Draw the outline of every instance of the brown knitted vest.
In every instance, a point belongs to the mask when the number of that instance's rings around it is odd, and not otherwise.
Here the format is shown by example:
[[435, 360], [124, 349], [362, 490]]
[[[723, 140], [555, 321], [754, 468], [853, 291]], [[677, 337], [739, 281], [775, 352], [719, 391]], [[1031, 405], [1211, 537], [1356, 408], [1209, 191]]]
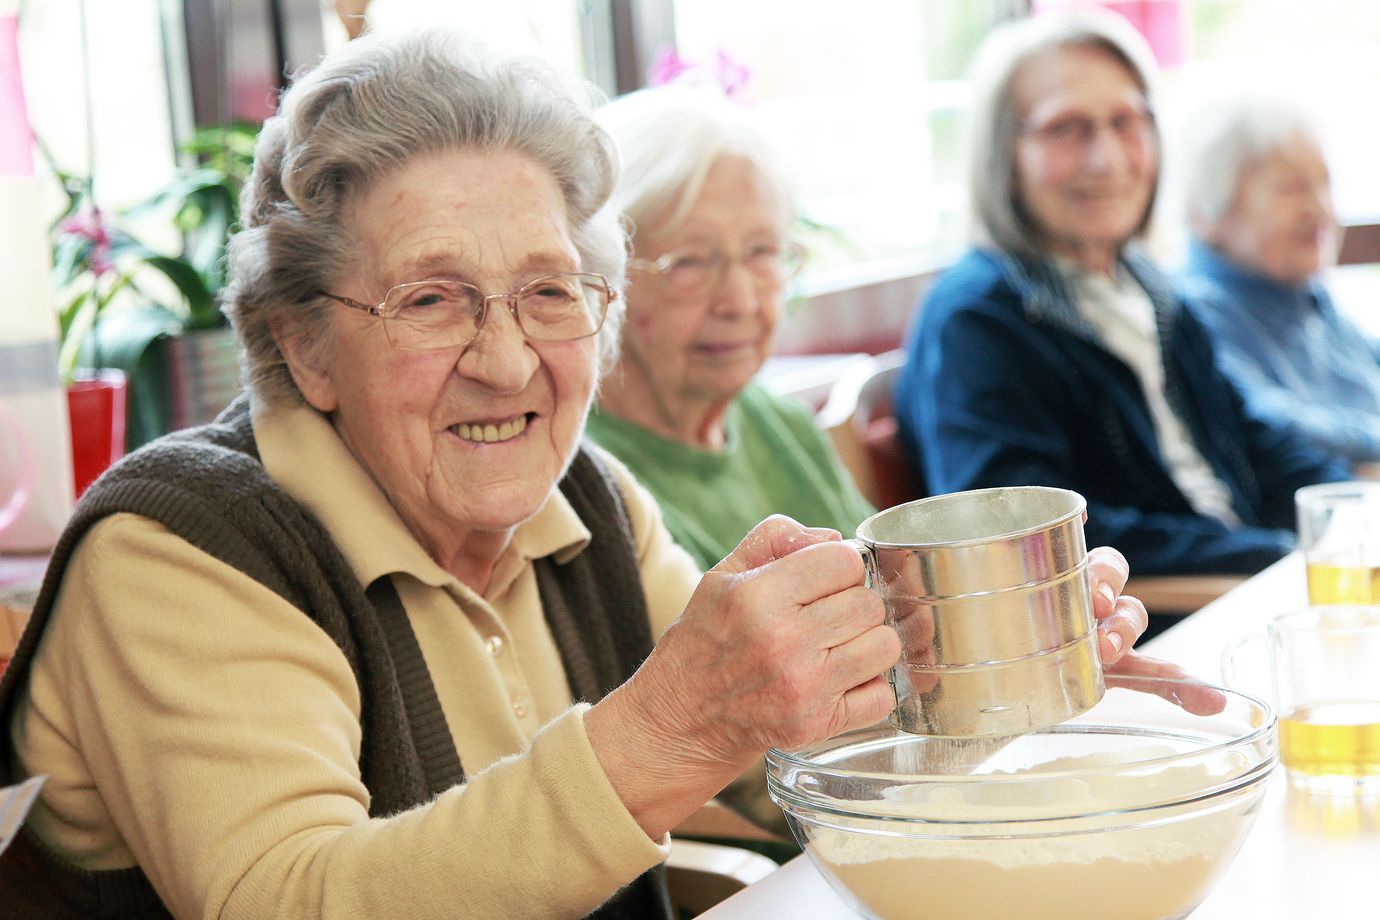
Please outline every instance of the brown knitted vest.
[[[371, 795], [370, 815], [385, 816], [416, 807], [465, 777], [424, 659], [400, 601], [387, 578], [362, 586], [322, 524], [268, 477], [257, 455], [246, 397], [240, 398], [211, 425], [167, 436], [123, 459], [86, 492], [58, 543], [30, 622], [0, 683], [0, 786], [15, 781], [10, 725], [38, 642], [47, 623], [70, 555], [91, 525], [112, 513], [133, 512], [160, 522], [181, 537], [255, 579], [297, 607], [331, 637], [348, 660], [361, 693], [361, 776]], [[630, 525], [617, 486], [594, 456], [582, 448], [559, 486], [593, 536], [587, 549], [563, 565], [546, 558], [536, 564], [539, 593], [575, 698], [595, 702], [630, 676], [651, 650], [651, 635]], [[25, 827], [0, 860], [0, 912], [7, 918], [158, 918], [170, 916], [141, 869], [86, 871], [61, 858]], [[592, 915], [603, 918], [670, 917], [663, 870], [659, 866], [630, 883]], [[149, 615], [184, 615], [193, 629], [196, 616], [217, 616], [217, 611], [149, 611]]]

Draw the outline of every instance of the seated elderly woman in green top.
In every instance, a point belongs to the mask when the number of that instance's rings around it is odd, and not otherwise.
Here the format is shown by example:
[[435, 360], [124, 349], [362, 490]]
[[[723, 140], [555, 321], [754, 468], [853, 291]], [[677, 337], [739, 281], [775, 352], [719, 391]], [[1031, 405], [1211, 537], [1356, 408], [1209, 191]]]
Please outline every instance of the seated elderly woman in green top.
[[790, 237], [794, 216], [792, 197], [770, 150], [750, 124], [749, 114], [719, 96], [682, 87], [665, 87], [632, 93], [603, 107], [597, 116], [618, 143], [623, 173], [614, 199], [632, 223], [633, 247], [621, 361], [603, 383], [588, 428], [590, 437], [624, 462], [657, 499], [670, 533], [706, 569], [729, 552], [755, 523], [774, 512], [850, 534], [872, 511], [803, 405], [775, 395], [752, 380], [768, 355], [789, 278], [804, 256]]
[[[229, 266], [228, 308], [241, 344], [251, 390], [213, 425], [167, 437], [126, 458], [87, 492], [59, 544], [30, 625], [0, 685], [0, 785], [42, 773], [48, 779], [28, 824], [0, 861], [0, 912], [6, 917], [435, 918], [670, 917], [659, 872], [672, 828], [760, 759], [768, 746], [796, 746], [884, 717], [895, 702], [881, 674], [900, 652], [877, 597], [862, 587], [862, 559], [836, 535], [773, 517], [703, 577], [665, 531], [655, 505], [618, 462], [580, 440], [601, 365], [615, 355], [626, 240], [609, 200], [617, 174], [613, 144], [546, 68], [469, 51], [437, 34], [356, 40], [294, 84], [262, 131]], [[1109, 550], [1094, 557], [1105, 659], [1136, 668], [1139, 659], [1119, 654], [1145, 627], [1144, 609], [1124, 597], [1125, 561]]]

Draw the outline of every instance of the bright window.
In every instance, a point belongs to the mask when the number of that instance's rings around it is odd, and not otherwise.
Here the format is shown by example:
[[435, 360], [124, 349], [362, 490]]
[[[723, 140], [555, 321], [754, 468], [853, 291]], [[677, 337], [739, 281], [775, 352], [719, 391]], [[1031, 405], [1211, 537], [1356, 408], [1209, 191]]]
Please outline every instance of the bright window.
[[918, 253], [953, 247], [962, 239], [965, 201], [962, 179], [962, 112], [969, 93], [963, 77], [972, 53], [992, 22], [991, 4], [935, 0], [870, 0], [850, 4], [844, 16], [836, 0], [694, 0], [676, 5], [676, 39], [682, 59], [710, 67], [721, 52], [750, 71], [749, 81], [737, 97], [758, 110], [762, 121], [794, 168], [807, 218], [824, 228], [810, 239], [817, 273], [849, 275], [859, 262], [890, 263], [897, 269], [916, 266]]
[[[121, 0], [115, 3], [68, 0], [28, 0], [21, 11], [20, 32], [21, 63], [31, 123], [60, 170], [80, 176], [94, 174], [97, 201], [106, 209], [117, 210], [143, 200], [171, 179], [175, 153], [169, 108], [158, 0]], [[92, 142], [88, 145], [87, 103], [83, 77], [80, 13], [82, 5], [88, 18], [91, 131]], [[180, 242], [171, 231], [164, 240], [157, 230], [167, 230], [165, 219], [148, 228], [151, 244], [175, 246]], [[56, 212], [63, 200], [54, 185], [51, 202]]]
[[[850, 277], [886, 275], [945, 256], [966, 241], [964, 122], [968, 90], [964, 77], [977, 45], [997, 19], [1031, 6], [1042, 8], [1079, 5], [1072, 0], [978, 3], [955, 0], [858, 0], [841, 17], [836, 0], [684, 0], [676, 5], [677, 52], [687, 61], [711, 66], [720, 50], [751, 72], [741, 98], [755, 108], [794, 166], [809, 218], [826, 226], [823, 289]], [[1155, 38], [1171, 56], [1161, 80], [1161, 114], [1169, 130], [1196, 99], [1234, 87], [1271, 88], [1306, 100], [1325, 124], [1339, 207], [1346, 218], [1380, 216], [1380, 174], [1372, 166], [1380, 143], [1380, 120], [1366, 117], [1375, 87], [1380, 85], [1380, 19], [1373, 0], [1111, 0], [1102, 4], [1176, 33]], [[1167, 207], [1161, 210], [1161, 225], [1176, 223], [1179, 210]], [[1168, 239], [1177, 239], [1174, 226], [1162, 227]]]
[[[586, 73], [582, 41], [580, 4], [565, 0], [420, 0], [368, 0], [366, 16], [370, 29], [383, 32], [433, 26], [454, 28], [480, 37], [491, 46], [502, 50], [539, 56], [564, 72], [579, 76]], [[331, 4], [323, 4], [328, 50], [347, 39], [331, 9]]]
[[1344, 218], [1380, 216], [1380, 175], [1375, 168], [1376, 151], [1380, 150], [1380, 121], [1373, 117], [1375, 89], [1380, 86], [1380, 9], [1370, 0], [1195, 0], [1186, 4], [1187, 60], [1166, 83], [1167, 99], [1180, 108], [1206, 92], [1242, 88], [1256, 92], [1275, 92], [1304, 102], [1323, 123], [1333, 175], [1335, 197]]

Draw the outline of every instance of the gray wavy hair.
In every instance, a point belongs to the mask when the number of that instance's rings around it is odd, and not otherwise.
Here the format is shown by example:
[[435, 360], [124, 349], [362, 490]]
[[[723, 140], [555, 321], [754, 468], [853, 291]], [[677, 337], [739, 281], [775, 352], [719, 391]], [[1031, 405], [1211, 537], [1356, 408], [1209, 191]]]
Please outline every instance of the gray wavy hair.
[[[625, 281], [627, 239], [610, 200], [619, 174], [614, 143], [589, 115], [594, 95], [584, 100], [553, 70], [538, 60], [500, 56], [456, 35], [432, 30], [398, 36], [368, 35], [327, 56], [283, 95], [278, 114], [266, 120], [257, 142], [253, 172], [241, 195], [241, 228], [230, 243], [223, 307], [240, 341], [242, 377], [256, 397], [270, 403], [302, 402], [270, 326], [277, 318], [291, 317], [311, 349], [329, 349], [328, 312], [334, 306], [317, 294], [349, 268], [356, 244], [345, 231], [341, 216], [349, 200], [414, 156], [446, 149], [511, 150], [525, 155], [552, 172], [565, 199], [571, 237], [584, 270], [601, 273], [620, 291]], [[615, 364], [623, 312], [621, 299], [613, 301], [598, 340], [601, 372]]]
[[1320, 124], [1298, 101], [1255, 93], [1226, 98], [1217, 98], [1195, 110], [1185, 122], [1182, 151], [1183, 193], [1186, 210], [1196, 232], [1201, 236], [1215, 229], [1227, 214], [1235, 198], [1242, 175], [1249, 169], [1274, 154], [1296, 143], [1311, 145], [1321, 153], [1323, 146]]
[[[979, 49], [971, 71], [972, 100], [969, 112], [969, 189], [972, 229], [976, 242], [993, 245], [1009, 253], [1037, 259], [1047, 254], [1041, 230], [1024, 208], [1017, 193], [1016, 150], [1023, 120], [1015, 92], [1015, 80], [1027, 63], [1052, 52], [1076, 47], [1104, 52], [1128, 71], [1153, 113], [1152, 76], [1157, 72], [1153, 57], [1145, 41], [1123, 17], [1111, 12], [1088, 9], [1070, 13], [1046, 14], [1005, 23], [989, 34]], [[1149, 224], [1156, 196], [1153, 192], [1134, 234], [1142, 236]], [[1157, 159], [1163, 143], [1157, 123], [1153, 128]]]

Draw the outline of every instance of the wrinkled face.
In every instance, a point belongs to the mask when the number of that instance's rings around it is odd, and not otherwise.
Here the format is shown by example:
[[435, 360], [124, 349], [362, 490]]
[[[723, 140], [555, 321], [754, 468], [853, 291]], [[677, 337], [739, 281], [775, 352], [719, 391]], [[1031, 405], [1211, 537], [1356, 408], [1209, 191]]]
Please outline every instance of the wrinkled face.
[[[507, 307], [494, 300], [475, 339], [466, 346], [404, 352], [391, 346], [380, 319], [340, 305], [331, 315], [333, 347], [323, 361], [318, 392], [307, 393], [310, 403], [331, 414], [339, 434], [387, 495], [414, 534], [509, 530], [537, 512], [559, 479], [581, 434], [597, 377], [596, 337], [560, 342], [527, 342]], [[518, 153], [453, 150], [413, 159], [360, 194], [345, 212], [345, 229], [356, 242], [360, 260], [351, 273], [333, 281], [333, 293], [376, 305], [393, 284], [437, 278], [465, 281], [488, 293], [507, 292], [540, 275], [581, 269], [569, 235], [564, 201], [552, 174]]]
[[1231, 204], [1209, 241], [1233, 261], [1289, 286], [1304, 283], [1331, 261], [1336, 243], [1337, 229], [1331, 194], [1329, 170], [1319, 148], [1301, 138], [1286, 145], [1248, 167], [1241, 175]]
[[1016, 152], [1016, 189], [1022, 205], [1054, 252], [1081, 261], [1083, 252], [1113, 253], [1133, 235], [1148, 207], [1157, 179], [1158, 161], [1152, 121], [1145, 97], [1133, 77], [1121, 63], [1099, 49], [1065, 47], [1030, 60], [1017, 73], [1013, 87], [1022, 125]]
[[728, 259], [722, 280], [703, 292], [679, 292], [667, 277], [638, 272], [631, 277], [624, 334], [625, 359], [638, 362], [661, 397], [669, 402], [730, 400], [747, 384], [768, 356], [785, 289], [782, 282], [764, 282], [743, 259], [778, 246], [787, 234], [785, 209], [766, 179], [743, 157], [727, 155], [716, 160], [693, 207], [684, 221], [661, 233], [654, 227], [636, 237], [636, 258], [654, 260], [675, 252], [693, 264], [704, 264], [720, 254]]

